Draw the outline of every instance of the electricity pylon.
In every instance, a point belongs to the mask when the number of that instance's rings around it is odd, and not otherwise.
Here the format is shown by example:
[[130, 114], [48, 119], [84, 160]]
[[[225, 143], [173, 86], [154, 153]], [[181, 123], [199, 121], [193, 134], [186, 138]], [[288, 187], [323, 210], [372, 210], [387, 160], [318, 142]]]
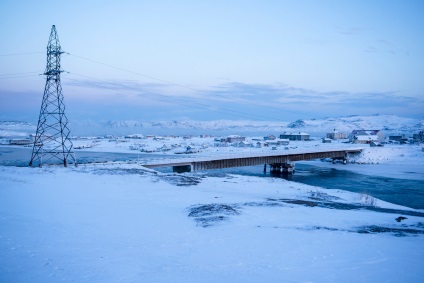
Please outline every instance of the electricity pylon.
[[72, 163], [77, 164], [74, 154], [72, 151], [73, 147], [71, 140], [69, 139], [70, 131], [68, 127], [68, 120], [65, 114], [64, 98], [62, 92], [60, 77], [61, 72], [63, 72], [60, 68], [60, 60], [62, 52], [55, 26], [53, 25], [51, 31], [47, 48], [47, 64], [45, 72], [46, 81], [42, 103], [40, 111], [36, 133], [34, 141], [32, 154], [29, 166], [41, 166], [44, 164], [62, 164], [66, 167], [68, 163]]

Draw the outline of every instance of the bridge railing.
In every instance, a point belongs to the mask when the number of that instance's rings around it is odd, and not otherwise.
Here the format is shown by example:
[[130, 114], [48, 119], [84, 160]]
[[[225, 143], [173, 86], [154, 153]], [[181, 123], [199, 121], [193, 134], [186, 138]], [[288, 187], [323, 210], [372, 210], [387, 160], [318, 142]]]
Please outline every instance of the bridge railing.
[[216, 153], [210, 154], [206, 154], [191, 156], [186, 158], [182, 157], [164, 158], [158, 158], [147, 160], [137, 162], [141, 165], [156, 165], [163, 164], [186, 163], [203, 162], [217, 160], [221, 160], [241, 158], [253, 158], [270, 157], [290, 155], [297, 154], [304, 154], [326, 152], [360, 152], [363, 148], [339, 148], [334, 147], [332, 148], [328, 147], [324, 150], [320, 149], [314, 150], [295, 149], [287, 150], [282, 150], [270, 152], [255, 153], [249, 152], [235, 152], [229, 153], [227, 152], [218, 154]]

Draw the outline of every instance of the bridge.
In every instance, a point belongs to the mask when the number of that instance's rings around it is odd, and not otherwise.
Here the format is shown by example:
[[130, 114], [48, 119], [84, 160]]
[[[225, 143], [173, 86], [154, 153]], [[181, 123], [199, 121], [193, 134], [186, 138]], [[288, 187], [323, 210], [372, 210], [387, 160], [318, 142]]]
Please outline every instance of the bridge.
[[224, 157], [215, 156], [215, 157], [200, 158], [196, 159], [192, 158], [182, 159], [174, 159], [166, 161], [148, 162], [142, 165], [147, 168], [168, 167], [173, 167], [173, 171], [179, 173], [195, 171], [218, 169], [237, 167], [263, 165], [266, 171], [266, 165], [269, 164], [272, 170], [289, 171], [291, 162], [306, 160], [311, 160], [325, 158], [330, 158], [334, 160], [343, 160], [344, 164], [350, 155], [359, 154], [362, 150], [362, 148], [345, 148], [343, 149], [320, 150], [302, 151], [289, 151], [285, 153], [265, 154], [252, 156], [252, 155]]

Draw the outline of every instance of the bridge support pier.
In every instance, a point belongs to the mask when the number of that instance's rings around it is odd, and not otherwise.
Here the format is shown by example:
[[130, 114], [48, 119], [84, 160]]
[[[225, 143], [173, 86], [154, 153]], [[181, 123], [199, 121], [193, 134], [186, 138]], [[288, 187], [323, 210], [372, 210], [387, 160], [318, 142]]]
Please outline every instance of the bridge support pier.
[[348, 164], [347, 163], [347, 158], [345, 157], [343, 158], [332, 158], [332, 163], [335, 164], [336, 162], [336, 160], [341, 160], [344, 165]]
[[[273, 163], [275, 164], [270, 164], [270, 172], [272, 173], [276, 173], [293, 174], [294, 172], [294, 165], [289, 163]], [[266, 171], [266, 166], [265, 164], [264, 170]]]
[[192, 170], [191, 165], [185, 165], [181, 166], [173, 166], [173, 172], [176, 173], [184, 173], [191, 172]]

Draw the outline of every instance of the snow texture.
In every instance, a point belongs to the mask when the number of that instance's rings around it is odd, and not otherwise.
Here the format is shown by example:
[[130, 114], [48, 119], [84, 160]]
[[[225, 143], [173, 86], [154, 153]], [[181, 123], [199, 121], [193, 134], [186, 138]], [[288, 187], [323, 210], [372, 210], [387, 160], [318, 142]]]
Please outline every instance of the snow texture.
[[[355, 116], [332, 118], [301, 120], [290, 122], [231, 120], [207, 121], [136, 121], [132, 120], [118, 121], [92, 122], [70, 122], [71, 133], [75, 135], [99, 135], [108, 134], [117, 135], [132, 134], [140, 132], [146, 135], [151, 133], [164, 135], [165, 134], [204, 134], [225, 135], [237, 133], [242, 133], [246, 135], [253, 135], [258, 134], [263, 135], [271, 133], [278, 134], [285, 132], [301, 131], [321, 135], [331, 132], [335, 129], [339, 132], [346, 132], [348, 135], [352, 130], [361, 129], [371, 129], [382, 130], [387, 134], [410, 134], [424, 130], [424, 120], [400, 117], [393, 115], [376, 115], [372, 116]], [[35, 133], [35, 129], [36, 125], [32, 125], [32, 128], [28, 128], [29, 123], [17, 122], [0, 122], [0, 137], [15, 134], [20, 134], [22, 130], [26, 130], [28, 134]], [[15, 131], [11, 132], [12, 127], [15, 123]]]
[[[391, 204], [368, 195], [305, 185], [277, 178], [263, 178], [223, 173], [209, 176], [203, 173], [169, 174], [147, 169], [138, 164], [128, 164], [124, 162], [83, 165], [65, 168], [50, 166], [39, 168], [0, 166], [0, 282], [422, 282], [424, 261], [424, 211]], [[260, 138], [260, 131], [275, 135], [291, 129], [287, 125], [240, 121], [150, 123], [125, 121], [105, 123], [101, 129], [124, 129], [129, 134], [142, 134], [128, 139], [117, 137], [84, 137], [73, 140], [77, 155], [89, 151], [138, 154], [141, 150], [162, 150], [160, 159], [175, 158], [177, 152], [189, 146], [200, 151], [182, 158], [207, 158], [221, 156], [274, 154], [281, 152], [307, 151], [356, 146], [335, 141], [323, 145], [320, 140], [305, 142], [291, 142], [288, 147], [266, 148], [217, 147], [214, 137], [141, 137], [160, 130], [183, 128], [190, 132], [200, 130], [207, 133], [214, 128], [240, 135], [240, 130], [252, 131]], [[387, 145], [378, 148], [365, 145], [362, 154], [351, 157], [345, 169], [367, 174], [424, 180], [424, 153], [418, 145]], [[385, 116], [331, 118], [320, 120], [303, 120], [291, 124], [299, 131], [332, 132], [335, 127], [339, 132], [357, 129], [376, 129], [411, 134], [423, 129], [423, 121], [384, 115]], [[35, 131], [35, 125], [18, 122], [0, 122], [0, 136], [5, 140], [15, 136], [22, 137]], [[313, 165], [331, 167], [343, 165], [314, 160]], [[247, 138], [256, 144], [257, 139]]]
[[206, 177], [201, 174], [165, 174], [145, 169], [138, 165], [94, 165], [75, 168], [48, 167], [36, 168], [0, 167], [0, 282], [388, 282], [421, 282], [424, 274], [424, 212], [390, 204], [370, 197], [344, 191], [325, 190], [280, 179], [269, 179], [225, 174], [219, 177]]

